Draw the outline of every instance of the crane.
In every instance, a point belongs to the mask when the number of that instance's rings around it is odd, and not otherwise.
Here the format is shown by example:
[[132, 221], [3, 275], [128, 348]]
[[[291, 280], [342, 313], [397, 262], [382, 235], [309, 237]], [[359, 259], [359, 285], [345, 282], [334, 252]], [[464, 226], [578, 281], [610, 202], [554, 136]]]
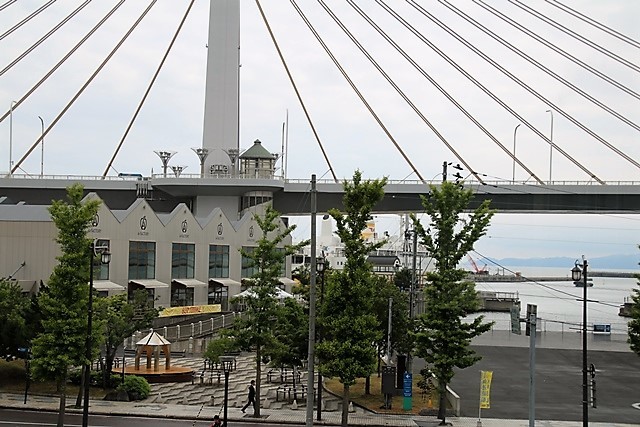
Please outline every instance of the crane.
[[487, 269], [487, 265], [486, 264], [480, 269], [474, 260], [471, 256], [472, 255], [467, 255], [472, 266], [474, 270], [473, 274], [485, 275], [490, 273]]

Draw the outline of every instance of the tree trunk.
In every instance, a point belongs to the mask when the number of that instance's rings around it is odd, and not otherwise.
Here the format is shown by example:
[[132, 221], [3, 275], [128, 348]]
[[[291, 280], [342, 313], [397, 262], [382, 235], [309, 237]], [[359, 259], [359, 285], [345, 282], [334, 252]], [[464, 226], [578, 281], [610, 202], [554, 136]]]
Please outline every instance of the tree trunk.
[[439, 381], [440, 388], [439, 393], [439, 403], [438, 418], [441, 419], [441, 423], [438, 425], [446, 425], [446, 390], [447, 384], [442, 381]]
[[57, 387], [60, 392], [59, 399], [59, 408], [57, 422], [57, 427], [64, 427], [64, 423], [66, 403], [66, 388], [65, 383], [67, 382], [61, 379], [57, 379]]
[[348, 422], [349, 400], [349, 385], [344, 384], [343, 387], [342, 413], [341, 425], [342, 427], [346, 427], [348, 426]]
[[105, 365], [103, 371], [103, 389], [109, 388], [110, 383], [111, 373], [113, 369], [113, 365], [117, 349], [118, 348], [107, 347], [105, 354]]
[[83, 394], [85, 379], [85, 365], [83, 365], [82, 369], [78, 394], [76, 399], [75, 408], [81, 408], [82, 406], [82, 402]]
[[371, 383], [370, 379], [370, 375], [368, 375], [365, 379], [365, 393], [366, 395], [370, 395], [370, 383]]
[[255, 408], [254, 413], [254, 417], [260, 418], [260, 396], [261, 374], [261, 346], [257, 346], [256, 351], [256, 392], [254, 408]]

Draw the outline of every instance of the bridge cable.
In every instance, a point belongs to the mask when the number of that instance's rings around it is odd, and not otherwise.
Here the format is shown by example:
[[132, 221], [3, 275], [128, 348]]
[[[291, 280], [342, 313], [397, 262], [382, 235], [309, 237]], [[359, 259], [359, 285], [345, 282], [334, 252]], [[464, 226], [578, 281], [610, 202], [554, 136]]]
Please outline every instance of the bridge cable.
[[635, 123], [597, 99], [567, 80], [522, 51], [475, 20], [466, 15], [469, 19], [466, 20], [471, 23], [486, 34], [537, 68], [583, 97], [636, 130], [640, 132], [640, 127]]
[[567, 35], [577, 40], [621, 64], [637, 72], [640, 72], [640, 67], [627, 60], [594, 42], [593, 42], [577, 33], [560, 24], [556, 21], [545, 16], [529, 6], [522, 4], [522, 2], [518, 0], [507, 0], [511, 3], [542, 21], [555, 28]]
[[57, 0], [51, 0], [33, 12], [21, 21], [16, 24], [4, 33], [0, 35], [0, 40], [2, 40], [29, 21], [55, 2]]
[[[516, 157], [502, 144], [458, 102], [432, 77], [419, 65], [359, 7], [351, 0], [347, 2], [391, 45], [417, 70], [452, 103], [470, 120], [491, 139], [499, 146], [515, 161], [535, 179], [541, 184], [544, 184], [533, 172]], [[467, 168], [475, 176], [478, 181], [482, 183], [484, 181], [473, 170], [432, 126], [422, 114], [414, 108], [414, 110], [447, 146], [452, 152]], [[387, 4], [381, 4], [381, 7], [388, 8]], [[409, 100], [405, 98], [406, 101], [413, 107]], [[388, 12], [393, 15], [396, 12]]]
[[582, 21], [591, 25], [612, 36], [637, 48], [640, 48], [640, 42], [637, 41], [591, 18], [566, 5], [557, 0], [544, 0], [553, 6], [558, 8]]
[[4, 10], [6, 8], [17, 1], [18, 0], [8, 0], [8, 1], [1, 5], [0, 6], [0, 11]]
[[[91, 37], [104, 22], [113, 15], [118, 8], [123, 4], [125, 0], [120, 0], [86, 35], [53, 67], [23, 96], [14, 104], [13, 109], [15, 111], [37, 88], [61, 66], [85, 41]], [[0, 123], [10, 115], [12, 109], [8, 109], [0, 118]]]
[[[405, 0], [411, 1], [413, 6], [435, 23], [487, 62], [493, 66], [537, 98], [558, 112], [564, 117], [595, 139], [638, 168], [640, 168], [640, 164], [635, 160], [614, 146], [603, 138], [566, 112], [558, 106], [521, 80], [461, 36], [436, 18], [419, 5], [415, 4], [415, 0]], [[604, 184], [602, 181], [590, 172], [582, 165], [573, 159], [556, 145], [551, 140], [536, 129], [527, 125], [535, 133], [546, 142], [550, 144], [570, 160], [593, 178]], [[442, 4], [469, 22], [473, 24], [474, 20], [451, 4], [438, 0]]]
[[47, 33], [43, 36], [4, 68], [0, 72], [0, 77], [30, 53], [60, 28], [70, 20], [78, 13], [87, 5], [91, 2], [91, 0], [87, 0], [79, 6], [66, 17], [55, 26]]
[[478, 5], [510, 25], [516, 28], [530, 37], [582, 68], [637, 99], [640, 99], [640, 94], [595, 68], [586, 63], [532, 31], [527, 28], [490, 5], [481, 0], [472, 0]]
[[[480, 50], [432, 15], [423, 8], [412, 1], [411, 5], [475, 53], [529, 92], [558, 111], [565, 117], [598, 140], [639, 168], [640, 164], [635, 161], [564, 111], [555, 104], [543, 96], [489, 57]], [[587, 174], [593, 179], [597, 180], [600, 184], [604, 184], [604, 182], [547, 137], [512, 109], [467, 72], [459, 66], [441, 51], [438, 48], [437, 52], [443, 58], [495, 101], [523, 123], [544, 141], [563, 155]], [[420, 39], [434, 49], [437, 49], [421, 34], [414, 29], [414, 34], [419, 34]], [[453, 6], [445, 4], [446, 7], [452, 8]]]
[[11, 170], [12, 174], [30, 154], [38, 145], [41, 141], [57, 123], [60, 119], [99, 73], [118, 50], [137, 26], [147, 14], [157, 1], [158, 0], [152, 0], [151, 2], [134, 23], [116, 45], [94, 72], [63, 109], [41, 135], [21, 158]]
[[275, 48], [282, 63], [296, 95], [306, 117], [308, 122], [325, 160], [331, 172], [334, 182], [338, 183], [339, 182], [323, 145], [318, 134], [308, 111], [291, 73], [270, 25], [262, 8], [259, 0], [256, 0], [256, 3], [273, 43]]
[[[420, 111], [405, 93], [400, 88], [395, 82], [384, 70], [362, 45], [357, 39], [347, 28], [342, 22], [322, 0], [317, 0], [336, 23], [358, 48], [363, 54], [404, 100], [431, 129], [442, 141], [458, 159], [462, 163], [469, 168], [471, 167], [465, 161], [457, 152]], [[399, 145], [382, 124], [379, 122], [396, 148], [411, 167], [413, 171], [423, 183], [427, 183], [418, 172]], [[366, 101], [363, 100], [367, 106]], [[476, 178], [480, 180], [477, 176]]]
[[[460, 162], [470, 169], [470, 167], [461, 156], [448, 142], [429, 120], [423, 114], [388, 74], [384, 70], [355, 37], [340, 20], [322, 0], [317, 0], [325, 10], [334, 20], [344, 32], [378, 71], [423, 121], [439, 138], [449, 149]], [[409, 163], [413, 170], [424, 183], [426, 183], [417, 172], [395, 140], [391, 139], [393, 143], [403, 156]], [[480, 177], [476, 176], [477, 179], [481, 181]]]
[[295, 0], [289, 0], [310, 30], [343, 76], [378, 124], [397, 149], [408, 164], [421, 181], [426, 184], [425, 180], [391, 134], [380, 118], [375, 112], [362, 93], [358, 88], [345, 70], [333, 54], [319, 34], [296, 3]]
[[139, 114], [163, 66], [185, 22], [191, 10], [195, 0], [191, 0], [179, 25], [165, 52], [143, 96], [130, 121], [109, 162], [102, 175], [103, 180], [105, 178], [114, 161]]

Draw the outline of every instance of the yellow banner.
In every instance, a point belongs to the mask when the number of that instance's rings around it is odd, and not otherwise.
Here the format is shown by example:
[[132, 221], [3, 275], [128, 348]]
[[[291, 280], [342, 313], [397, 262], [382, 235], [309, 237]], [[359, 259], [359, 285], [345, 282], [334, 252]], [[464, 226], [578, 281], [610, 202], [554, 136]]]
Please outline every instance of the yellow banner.
[[480, 400], [480, 409], [486, 409], [490, 408], [490, 390], [492, 378], [492, 371], [481, 371], [481, 377]]
[[214, 313], [221, 312], [221, 304], [214, 304], [212, 305], [186, 306], [184, 306], [165, 308], [161, 313], [160, 311], [159, 317], [166, 317], [193, 314]]

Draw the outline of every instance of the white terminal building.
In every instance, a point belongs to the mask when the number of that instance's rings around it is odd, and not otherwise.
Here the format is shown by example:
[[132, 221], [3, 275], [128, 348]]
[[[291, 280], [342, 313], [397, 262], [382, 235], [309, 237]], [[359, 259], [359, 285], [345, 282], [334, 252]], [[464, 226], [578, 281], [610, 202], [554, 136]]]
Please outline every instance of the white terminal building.
[[[145, 289], [157, 307], [182, 307], [184, 314], [226, 309], [229, 298], [242, 292], [250, 283], [245, 281], [255, 273], [239, 250], [251, 251], [262, 233], [252, 216], [273, 199], [273, 191], [282, 189], [283, 181], [275, 176], [277, 162], [283, 156], [271, 153], [257, 140], [244, 153], [239, 148], [239, 85], [240, 9], [239, 0], [211, 0], [202, 148], [193, 149], [200, 162], [200, 173], [195, 176], [180, 176], [182, 167], [168, 165], [174, 152], [157, 150], [165, 173], [150, 177], [133, 174], [116, 177], [35, 177], [16, 175], [12, 169], [0, 177], [0, 277], [16, 280], [25, 292], [34, 293], [47, 283], [61, 250], [56, 242], [57, 231], [47, 209], [53, 199], [63, 199], [66, 195], [65, 188], [77, 182], [84, 184], [87, 198], [97, 198], [103, 201], [88, 233], [89, 237], [110, 248], [111, 262], [96, 273], [94, 287], [103, 295], [130, 292], [136, 289]], [[289, 258], [281, 271], [281, 285], [286, 292], [291, 290]], [[280, 244], [291, 244], [290, 239]]]

